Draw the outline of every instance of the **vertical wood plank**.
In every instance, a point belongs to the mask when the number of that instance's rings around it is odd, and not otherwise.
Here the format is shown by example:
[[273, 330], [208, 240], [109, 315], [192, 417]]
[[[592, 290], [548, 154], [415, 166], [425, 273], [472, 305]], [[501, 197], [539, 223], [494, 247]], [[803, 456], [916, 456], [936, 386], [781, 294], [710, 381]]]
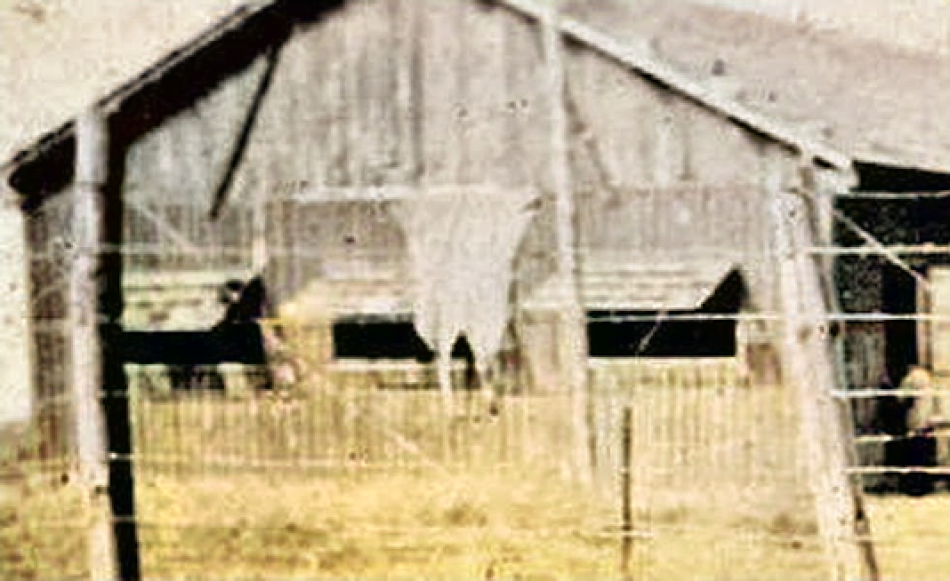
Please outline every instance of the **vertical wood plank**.
[[819, 270], [804, 254], [803, 248], [812, 244], [805, 206], [801, 199], [784, 192], [781, 186], [781, 160], [775, 159], [770, 170], [776, 174], [771, 183], [773, 197], [771, 210], [783, 317], [785, 322], [783, 363], [787, 380], [794, 383], [800, 417], [800, 432], [804, 437], [804, 450], [811, 480], [810, 484], [817, 504], [818, 524], [828, 555], [832, 578], [841, 580], [859, 578], [857, 569], [863, 557], [871, 578], [876, 577], [876, 563], [867, 545], [857, 538], [855, 527], [857, 520], [854, 491], [846, 473], [848, 462], [846, 441], [848, 437], [832, 396], [838, 377], [824, 330], [827, 326], [826, 307], [820, 283]]
[[620, 472], [621, 500], [621, 527], [620, 570], [622, 579], [627, 580], [632, 579], [631, 572], [632, 535], [633, 531], [632, 488], [632, 438], [633, 422], [631, 405], [623, 406], [621, 428], [621, 468]]
[[504, 115], [506, 98], [505, 59], [520, 59], [520, 55], [505, 53], [505, 32], [511, 15], [505, 10], [479, 3], [467, 2], [463, 7], [460, 30], [464, 47], [461, 57], [461, 64], [464, 74], [460, 75], [460, 85], [465, 99], [465, 111], [460, 120], [466, 146], [461, 173], [461, 182], [472, 184], [493, 184], [511, 183], [509, 164], [505, 155], [508, 145], [505, 133], [506, 120]]
[[418, 9], [421, 42], [417, 44], [419, 63], [417, 72], [422, 93], [422, 108], [418, 113], [422, 118], [421, 135], [424, 173], [421, 177], [424, 185], [442, 185], [458, 183], [464, 155], [465, 144], [458, 117], [466, 108], [459, 78], [465, 74], [461, 67], [461, 47], [458, 38], [461, 21], [461, 0], [420, 0]]
[[365, 2], [356, 2], [351, 4], [345, 17], [341, 22], [344, 49], [342, 53], [344, 65], [340, 71], [342, 78], [342, 93], [340, 97], [344, 113], [343, 119], [346, 148], [346, 172], [348, 185], [356, 187], [363, 184], [363, 172], [365, 160], [363, 125], [363, 109], [364, 93], [361, 81], [365, 49], [363, 45], [362, 28], [365, 23]]
[[559, 5], [555, 0], [546, 11], [542, 28], [549, 99], [550, 129], [549, 160], [554, 194], [557, 265], [557, 275], [563, 294], [558, 350], [561, 354], [560, 367], [563, 381], [572, 396], [572, 443], [575, 475], [585, 484], [593, 480], [593, 471], [588, 407], [589, 403], [587, 368], [587, 346], [584, 310], [581, 301], [580, 279], [576, 253], [575, 228], [575, 216], [568, 147], [568, 123], [565, 104], [566, 83], [562, 39], [559, 27]]
[[75, 251], [69, 285], [70, 306], [69, 313], [69, 326], [71, 333], [71, 385], [74, 414], [74, 435], [77, 447], [78, 483], [84, 488], [92, 519], [89, 535], [89, 571], [91, 579], [118, 579], [111, 523], [112, 515], [107, 494], [109, 480], [105, 420], [101, 403], [103, 379], [102, 372], [102, 348], [99, 335], [98, 277], [100, 265], [98, 259], [104, 237], [103, 188], [108, 178], [109, 153], [108, 132], [104, 121], [97, 113], [87, 113], [77, 120], [76, 180], [73, 195], [73, 227]]
[[262, 179], [257, 181], [257, 187], [249, 193], [252, 197], [251, 204], [251, 223], [250, 228], [252, 237], [251, 244], [251, 267], [253, 272], [262, 273], [269, 260], [268, 229], [268, 202], [271, 194], [267, 168], [266, 166], [261, 169]]

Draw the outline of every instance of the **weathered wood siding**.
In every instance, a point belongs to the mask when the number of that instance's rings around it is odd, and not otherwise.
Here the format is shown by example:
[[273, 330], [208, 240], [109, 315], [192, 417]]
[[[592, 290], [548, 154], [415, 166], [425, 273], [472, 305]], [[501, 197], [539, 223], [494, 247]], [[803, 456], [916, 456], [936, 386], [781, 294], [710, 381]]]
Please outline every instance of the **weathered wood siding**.
[[790, 153], [689, 100], [678, 96], [594, 52], [579, 47], [571, 52], [569, 102], [575, 131], [572, 160], [578, 197], [580, 243], [590, 252], [606, 254], [619, 262], [649, 263], [686, 257], [732, 258], [740, 266], [749, 288], [753, 307], [772, 309], [770, 226], [767, 207], [769, 193], [796, 183], [796, 161]]
[[[127, 171], [128, 197], [167, 217], [183, 238], [211, 251], [220, 267], [250, 264], [253, 207], [265, 197], [270, 210], [267, 231], [272, 271], [282, 290], [290, 293], [329, 271], [326, 261], [360, 261], [368, 269], [400, 263], [404, 245], [400, 229], [381, 203], [303, 204], [293, 198], [332, 198], [335, 191], [388, 186], [416, 188], [487, 184], [500, 188], [529, 188], [549, 196], [550, 112], [538, 25], [505, 8], [467, 0], [354, 0], [329, 18], [299, 31], [281, 51], [278, 64], [229, 196], [231, 203], [219, 223], [208, 224], [206, 214], [265, 66], [265, 58], [132, 146]], [[772, 303], [766, 197], [773, 181], [786, 186], [796, 180], [796, 158], [782, 148], [586, 48], [569, 44], [566, 55], [571, 175], [574, 180], [581, 259], [594, 252], [631, 262], [656, 261], [678, 254], [734, 257], [747, 278], [753, 306], [768, 309]], [[524, 293], [545, 278], [553, 266], [552, 202], [546, 198], [522, 246], [518, 264]], [[130, 210], [130, 242], [142, 241], [162, 252], [186, 251], [151, 220]]]
[[33, 397], [36, 440], [30, 443], [25, 456], [31, 460], [49, 461], [54, 464], [65, 463], [67, 455], [73, 452], [70, 442], [71, 413], [68, 380], [71, 361], [68, 348], [71, 330], [68, 324], [68, 284], [74, 252], [69, 196], [61, 196], [47, 202], [39, 209], [26, 216], [25, 223], [29, 293], [30, 297], [29, 318]]

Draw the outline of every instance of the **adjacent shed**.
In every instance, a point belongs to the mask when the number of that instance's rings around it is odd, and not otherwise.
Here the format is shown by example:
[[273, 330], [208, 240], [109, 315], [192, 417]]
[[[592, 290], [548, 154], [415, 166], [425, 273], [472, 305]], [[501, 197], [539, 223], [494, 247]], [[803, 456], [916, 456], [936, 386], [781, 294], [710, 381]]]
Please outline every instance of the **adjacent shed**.
[[834, 243], [840, 248], [820, 251], [836, 264], [838, 297], [841, 309], [851, 316], [846, 331], [846, 357], [851, 385], [861, 388], [876, 387], [885, 374], [897, 383], [909, 364], [929, 364], [944, 382], [950, 371], [938, 346], [947, 340], [941, 325], [932, 325], [926, 318], [946, 316], [946, 308], [930, 291], [944, 294], [942, 274], [948, 261], [948, 191], [950, 187], [950, 125], [945, 121], [950, 99], [943, 89], [950, 80], [946, 57], [903, 49], [878, 41], [856, 39], [805, 23], [776, 20], [763, 15], [689, 3], [650, 0], [635, 3], [610, 0], [596, 3], [570, 1], [568, 10], [576, 17], [618, 38], [638, 38], [663, 60], [748, 107], [796, 127], [813, 138], [823, 140], [854, 160], [855, 183], [835, 191]]

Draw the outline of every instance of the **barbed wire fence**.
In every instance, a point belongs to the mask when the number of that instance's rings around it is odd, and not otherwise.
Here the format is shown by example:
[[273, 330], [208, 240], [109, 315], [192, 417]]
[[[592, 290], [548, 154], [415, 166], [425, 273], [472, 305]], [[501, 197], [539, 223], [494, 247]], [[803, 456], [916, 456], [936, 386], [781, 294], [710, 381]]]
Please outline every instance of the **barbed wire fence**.
[[[583, 366], [584, 408], [558, 371], [565, 333], [558, 328], [563, 286], [547, 287], [565, 256], [556, 249], [557, 202], [545, 191], [516, 262], [511, 336], [497, 381], [502, 407], [494, 414], [476, 390], [457, 390], [455, 413], [445, 414], [434, 366], [414, 345], [403, 232], [391, 209], [414, 190], [408, 186], [316, 188], [306, 184], [278, 184], [271, 198], [231, 198], [216, 221], [208, 218], [209, 203], [178, 183], [205, 173], [174, 128], [131, 152], [158, 161], [139, 165], [148, 174], [126, 192], [121, 242], [81, 243], [70, 197], [53, 198], [28, 217], [37, 421], [17, 463], [29, 488], [1, 534], [17, 541], [2, 565], [21, 578], [87, 578], [95, 575], [97, 534], [121, 526], [136, 533], [135, 557], [145, 577], [267, 578], [276, 576], [522, 579], [568, 577], [676, 579], [695, 575], [734, 579], [829, 579], [829, 547], [872, 541], [884, 575], [943, 579], [950, 568], [940, 544], [946, 540], [944, 496], [871, 504], [870, 530], [857, 530], [850, 521], [829, 524], [824, 487], [853, 483], [871, 489], [886, 475], [948, 476], [947, 459], [917, 463], [885, 454], [884, 446], [919, 436], [881, 431], [872, 421], [883, 399], [950, 395], [944, 370], [937, 367], [931, 388], [882, 388], [887, 324], [917, 324], [937, 334], [950, 316], [938, 308], [890, 312], [857, 296], [844, 299], [839, 312], [817, 313], [745, 304], [742, 288], [727, 288], [732, 272], [806, 284], [787, 274], [815, 261], [836, 260], [823, 284], [870, 280], [887, 263], [934, 297], [941, 291], [922, 269], [950, 251], [945, 239], [891, 240], [851, 217], [847, 202], [906, 203], [947, 198], [947, 194], [835, 193], [835, 218], [848, 237], [776, 250], [768, 236], [769, 199], [759, 188], [680, 186], [624, 189], [631, 206], [611, 219], [630, 221], [629, 252], [607, 252], [587, 244], [602, 224], [588, 221], [570, 247], [590, 339]], [[217, 300], [222, 283], [263, 276], [275, 310], [256, 323], [279, 334], [294, 369], [289, 379], [277, 377], [283, 359], [267, 365], [206, 361], [186, 348], [181, 362], [124, 362], [124, 381], [96, 395], [129, 421], [131, 449], [111, 452], [105, 462], [133, 469], [135, 507], [104, 524], [92, 505], [101, 493], [81, 472], [76, 330], [70, 282], [82, 253], [122, 261], [123, 332], [157, 343], [178, 332], [198, 352], [225, 308]], [[617, 194], [619, 181], [603, 161], [592, 120], [579, 118], [582, 96], [568, 96], [562, 130], [580, 133], [576, 156], [598, 190]], [[857, 459], [839, 467], [831, 457], [845, 444], [827, 435], [838, 420], [807, 424], [808, 392], [845, 403], [854, 422]], [[803, 386], [823, 359], [824, 335], [800, 350], [797, 368], [777, 343], [798, 341], [802, 321], [842, 342], [832, 367], [846, 375]], [[356, 118], [340, 129], [364, 148], [341, 163], [355, 174], [371, 148]], [[341, 355], [340, 326], [359, 329], [356, 354]], [[723, 200], [748, 193], [749, 200], [734, 217]], [[451, 370], [455, 386], [466, 385], [466, 365], [457, 359]], [[346, 76], [352, 100], [371, 89]], [[716, 220], [689, 223], [692, 206]], [[292, 135], [292, 116], [269, 119]], [[583, 421], [585, 450], [578, 455], [577, 418]], [[671, 198], [684, 200], [684, 218], [671, 210]], [[291, 144], [273, 156], [295, 161]], [[597, 192], [577, 189], [568, 205]], [[831, 510], [843, 511], [840, 485]], [[373, 343], [388, 354], [380, 358], [368, 350]], [[611, 302], [620, 293], [637, 306]], [[771, 265], [788, 260], [786, 276]]]
[[[227, 511], [189, 512], [187, 507], [161, 504], [175, 496], [192, 497], [193, 486], [207, 495], [237, 488], [257, 502], [278, 497], [285, 488], [311, 492], [311, 483], [343, 480], [349, 486], [421, 476], [407, 485], [436, 487], [440, 477], [450, 481], [458, 498], [478, 490], [459, 483], [477, 474], [556, 475], [571, 471], [570, 462], [550, 451], [569, 447], [570, 398], [558, 393], [538, 394], [519, 393], [516, 378], [499, 417], [485, 416], [480, 397], [467, 393], [461, 418], [442, 414], [431, 367], [417, 362], [326, 361], [327, 327], [287, 317], [266, 323], [281, 326], [317, 372], [301, 376], [302, 385], [284, 392], [261, 393], [253, 370], [239, 364], [194, 369], [195, 377], [217, 373], [223, 377], [223, 391], [196, 382], [185, 391], [173, 386], [168, 365], [128, 365], [137, 483], [142, 490], [138, 519], [145, 560], [153, 571], [197, 571], [204, 558], [193, 539], [221, 540], [222, 531], [244, 530], [262, 538], [260, 552], [246, 555], [251, 568], [283, 560], [290, 568], [325, 567], [330, 552], [311, 546], [308, 559], [290, 555], [285, 540], [319, 534], [321, 529], [292, 518]], [[633, 538], [633, 566], [639, 576], [662, 575], [656, 561], [667, 558], [662, 541], [668, 535], [705, 535], [723, 518], [722, 510], [739, 502], [744, 508], [729, 515], [735, 524], [728, 546], [720, 545], [708, 566], [752, 573], [762, 555], [749, 548], [789, 544], [795, 553], [777, 557], [801, 562], [803, 550], [820, 569], [820, 543], [813, 523], [793, 517], [815, 499], [788, 493], [808, 489], [798, 438], [802, 437], [793, 397], [780, 386], [755, 385], [745, 365], [733, 357], [683, 360], [642, 358], [664, 324], [724, 322], [740, 324], [782, 323], [782, 313], [592, 313], [591, 323], [648, 325], [649, 330], [636, 340], [632, 359], [591, 359], [591, 425], [601, 433], [594, 453], [609, 501], [591, 503], [574, 522], [504, 532], [526, 538], [585, 538], [601, 551]], [[23, 455], [25, 469], [61, 485], [73, 466], [69, 396], [61, 391], [39, 399], [38, 439]], [[945, 459], [933, 466], [888, 465], [882, 447], [909, 436], [877, 433], [867, 421], [871, 409], [856, 414], [862, 465], [849, 467], [849, 473], [874, 484], [882, 477], [906, 474], [948, 476]], [[33, 322], [50, 363], [39, 368], [44, 386], [67, 365], [63, 299], [50, 286], [33, 295], [45, 316]], [[633, 518], [630, 530], [620, 531], [617, 479], [622, 409], [629, 409], [632, 417], [630, 486]], [[938, 372], [934, 389], [900, 389], [853, 381], [833, 395], [860, 409], [862, 403], [892, 397], [932, 397], [950, 394]], [[829, 324], [902, 322], [950, 323], [950, 317], [939, 313], [873, 313], [830, 313]], [[389, 534], [408, 538], [444, 529], [444, 521], [420, 527], [408, 517], [393, 526], [373, 522], [364, 515], [359, 526], [340, 535]], [[893, 559], [910, 545], [936, 552], [937, 540], [875, 537], [879, 553]], [[37, 255], [38, 273], [63, 278], [68, 270], [61, 241], [48, 255]], [[911, 250], [862, 247], [810, 247], [808, 253], [875, 256]], [[39, 524], [40, 529], [72, 532], [81, 540], [86, 521], [52, 519]], [[397, 544], [380, 550], [396, 560], [418, 549]], [[507, 557], [483, 555], [478, 566], [498, 567]], [[473, 517], [475, 526], [484, 528], [487, 517], [473, 501]], [[84, 566], [71, 553], [66, 570], [80, 576]], [[216, 286], [205, 281], [200, 293], [213, 302]], [[506, 565], [516, 569], [532, 559], [521, 555]], [[460, 383], [465, 370], [458, 363], [453, 372]], [[47, 487], [49, 497], [66, 494]], [[269, 530], [280, 539], [268, 544]], [[183, 298], [194, 308], [197, 298]], [[458, 508], [452, 504], [440, 518]]]

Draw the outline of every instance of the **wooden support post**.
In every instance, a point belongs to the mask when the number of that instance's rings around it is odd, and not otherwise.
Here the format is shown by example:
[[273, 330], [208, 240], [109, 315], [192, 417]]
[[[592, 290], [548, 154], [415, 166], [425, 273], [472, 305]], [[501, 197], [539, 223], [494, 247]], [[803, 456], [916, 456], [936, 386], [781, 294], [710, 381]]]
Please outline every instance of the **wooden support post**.
[[[835, 198], [822, 191], [823, 185], [820, 176], [809, 163], [802, 168], [802, 184], [805, 196], [803, 202], [809, 210], [810, 238], [801, 242], [808, 244], [815, 240], [820, 246], [829, 247], [834, 246]], [[880, 573], [872, 537], [872, 530], [864, 496], [863, 479], [860, 475], [849, 475], [848, 481], [852, 502], [853, 534], [869, 581], [879, 581]], [[801, 252], [799, 258], [804, 269], [821, 274], [819, 283], [823, 298], [822, 310], [840, 314], [841, 308], [835, 281], [835, 258], [831, 256], [811, 256], [810, 260]], [[839, 397], [831, 400], [832, 413], [836, 414], [841, 437], [839, 444], [842, 448], [845, 468], [859, 465], [858, 455], [854, 444], [855, 424], [850, 402]], [[845, 367], [845, 333], [843, 329], [832, 329], [826, 316], [823, 324], [828, 331], [825, 348], [834, 368], [836, 383], [835, 388], [846, 389], [850, 382]], [[832, 179], [830, 185], [832, 191], [842, 190], [850, 186], [843, 178]]]
[[89, 112], [78, 119], [76, 127], [76, 149], [73, 218], [75, 256], [70, 280], [71, 384], [75, 414], [74, 432], [77, 446], [78, 482], [87, 490], [93, 520], [89, 541], [90, 575], [93, 580], [116, 579], [135, 581], [139, 578], [138, 551], [134, 520], [134, 503], [127, 389], [121, 358], [117, 348], [121, 329], [119, 325], [122, 307], [121, 256], [106, 249], [121, 242], [122, 230], [121, 203], [111, 190], [119, 181], [112, 171], [115, 164], [106, 120], [98, 112]]
[[829, 578], [841, 581], [856, 579], [860, 560], [857, 550], [859, 539], [855, 535], [855, 508], [847, 473], [848, 465], [847, 447], [851, 435], [846, 433], [832, 395], [838, 379], [830, 349], [828, 320], [818, 267], [808, 259], [803, 249], [812, 244], [812, 234], [807, 222], [807, 210], [801, 198], [784, 192], [779, 184], [773, 184], [772, 217], [782, 309], [784, 320], [783, 376], [796, 389], [801, 430], [812, 492], [815, 498], [819, 531], [823, 538], [832, 574]]
[[625, 406], [623, 410], [621, 430], [621, 468], [620, 472], [621, 494], [621, 529], [620, 566], [621, 578], [626, 581], [632, 578], [631, 573], [632, 534], [633, 529], [632, 492], [632, 410], [630, 406]]
[[591, 438], [587, 368], [586, 316], [582, 303], [581, 286], [576, 254], [575, 215], [570, 169], [568, 122], [565, 100], [566, 83], [562, 39], [559, 23], [559, 0], [553, 0], [549, 5], [542, 23], [544, 52], [548, 73], [548, 94], [550, 98], [550, 176], [555, 198], [555, 212], [557, 276], [563, 296], [558, 346], [560, 370], [572, 397], [573, 467], [575, 475], [585, 484], [593, 481], [593, 460]]
[[[11, 432], [22, 434], [40, 408], [34, 400], [36, 394], [32, 370], [35, 363], [28, 338], [32, 336], [30, 310], [31, 299], [36, 300], [35, 296], [30, 297], [29, 270], [29, 254], [26, 238], [26, 222], [20, 208], [16, 205], [13, 191], [7, 189], [8, 176], [0, 173], [0, 247], [0, 286], [5, 292], [5, 305], [0, 320], [4, 330], [0, 337], [0, 391], [3, 394], [3, 404], [0, 408], [0, 426], [15, 427]], [[9, 446], [14, 443], [4, 439], [3, 433], [10, 434], [11, 430], [5, 428], [0, 431], [0, 446]]]
[[69, 289], [70, 304], [69, 315], [71, 347], [71, 383], [74, 415], [74, 434], [77, 450], [77, 483], [85, 489], [92, 514], [92, 526], [89, 532], [89, 571], [91, 579], [117, 579], [112, 531], [112, 514], [109, 504], [107, 447], [104, 416], [101, 404], [102, 372], [98, 325], [99, 320], [98, 293], [99, 255], [103, 237], [102, 208], [102, 191], [108, 175], [108, 138], [102, 120], [93, 113], [80, 118], [77, 123], [76, 173], [72, 219], [75, 254], [73, 258]]

